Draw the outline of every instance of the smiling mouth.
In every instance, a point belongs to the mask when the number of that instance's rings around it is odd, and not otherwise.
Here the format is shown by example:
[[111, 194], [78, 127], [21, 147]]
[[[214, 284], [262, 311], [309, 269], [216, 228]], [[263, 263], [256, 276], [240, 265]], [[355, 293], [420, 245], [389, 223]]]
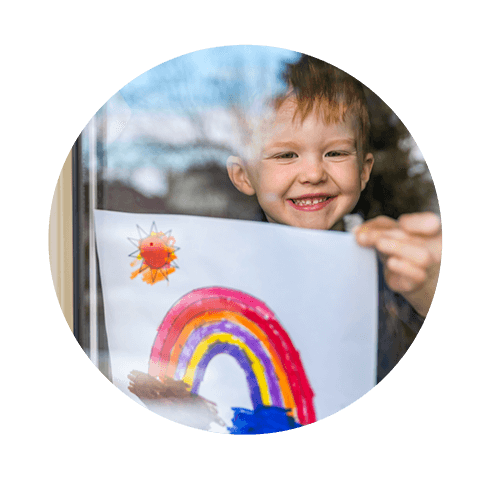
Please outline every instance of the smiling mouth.
[[293, 207], [300, 210], [319, 210], [323, 208], [333, 201], [337, 196], [314, 196], [310, 197], [306, 196], [308, 197], [296, 198], [287, 199]]
[[295, 205], [305, 206], [306, 205], [315, 205], [324, 202], [333, 197], [326, 196], [322, 196], [324, 197], [312, 197], [308, 198], [290, 199]]

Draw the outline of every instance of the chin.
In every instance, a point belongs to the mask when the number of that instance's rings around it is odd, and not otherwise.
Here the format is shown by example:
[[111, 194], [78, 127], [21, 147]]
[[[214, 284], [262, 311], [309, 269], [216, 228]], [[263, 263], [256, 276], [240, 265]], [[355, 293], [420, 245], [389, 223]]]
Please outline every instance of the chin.
[[295, 226], [300, 228], [304, 228], [314, 230], [329, 230], [334, 226], [329, 223], [331, 222], [323, 221], [298, 221], [300, 222], [295, 222], [289, 223], [290, 225]]
[[329, 222], [316, 220], [307, 221], [300, 219], [287, 219], [275, 218], [265, 214], [268, 222], [273, 224], [277, 224], [291, 226], [298, 228], [302, 228], [314, 230], [328, 230], [332, 227]]

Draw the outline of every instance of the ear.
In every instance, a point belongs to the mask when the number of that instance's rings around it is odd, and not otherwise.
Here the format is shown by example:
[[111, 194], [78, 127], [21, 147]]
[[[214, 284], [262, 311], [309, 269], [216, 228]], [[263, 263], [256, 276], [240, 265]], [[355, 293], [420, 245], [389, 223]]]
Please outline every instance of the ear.
[[234, 186], [241, 192], [247, 195], [251, 196], [255, 194], [255, 191], [250, 181], [243, 161], [239, 157], [231, 156], [227, 159], [227, 168], [229, 177]]
[[373, 154], [369, 153], [365, 156], [365, 157], [362, 165], [360, 174], [361, 184], [361, 190], [363, 191], [365, 188], [369, 180], [374, 163], [374, 159]]

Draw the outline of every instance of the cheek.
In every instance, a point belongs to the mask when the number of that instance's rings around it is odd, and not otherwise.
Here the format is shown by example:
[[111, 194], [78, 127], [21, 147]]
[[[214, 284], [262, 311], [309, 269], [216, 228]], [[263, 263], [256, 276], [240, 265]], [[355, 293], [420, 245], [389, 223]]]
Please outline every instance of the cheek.
[[269, 203], [273, 203], [280, 199], [280, 196], [273, 192], [267, 192], [264, 197], [266, 202]]
[[286, 169], [272, 168], [265, 167], [260, 171], [258, 173], [257, 179], [258, 191], [260, 195], [265, 201], [272, 202], [277, 201], [283, 197], [288, 190], [291, 183], [290, 178], [292, 177]]
[[334, 165], [331, 170], [331, 174], [333, 178], [337, 179], [337, 184], [341, 189], [344, 194], [350, 194], [355, 195], [361, 193], [361, 183], [360, 172], [357, 165], [344, 165], [340, 164], [338, 165]]
[[281, 198], [276, 192], [264, 187], [257, 191], [257, 198], [260, 204], [264, 209], [275, 208], [278, 204], [278, 203]]

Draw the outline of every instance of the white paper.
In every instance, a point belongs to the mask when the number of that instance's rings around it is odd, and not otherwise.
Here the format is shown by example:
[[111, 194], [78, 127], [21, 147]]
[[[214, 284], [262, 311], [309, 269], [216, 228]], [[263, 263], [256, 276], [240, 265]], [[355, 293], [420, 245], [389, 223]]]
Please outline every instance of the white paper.
[[[138, 397], [128, 390], [130, 372], [134, 370], [148, 373], [151, 352], [163, 319], [177, 302], [195, 290], [216, 287], [241, 292], [264, 303], [273, 314], [299, 353], [303, 370], [314, 395], [312, 401], [316, 420], [326, 417], [347, 406], [363, 395], [375, 385], [377, 346], [377, 284], [376, 261], [373, 251], [359, 247], [350, 233], [315, 231], [262, 223], [175, 215], [132, 214], [95, 210], [96, 237], [113, 383], [126, 394], [142, 404]], [[245, 374], [234, 357], [222, 353], [211, 359], [197, 393], [215, 404], [225, 427], [212, 422], [207, 429], [224, 432], [232, 423], [233, 407], [254, 409]], [[142, 274], [131, 280], [131, 273], [140, 266], [131, 266], [136, 248], [129, 239], [139, 240], [144, 236], [137, 226], [149, 235], [153, 222], [158, 232], [169, 232], [175, 239], [177, 269], [164, 280], [151, 285], [142, 280]], [[146, 402], [151, 409], [183, 423], [192, 424], [177, 413], [162, 412], [162, 408], [154, 408]]]

